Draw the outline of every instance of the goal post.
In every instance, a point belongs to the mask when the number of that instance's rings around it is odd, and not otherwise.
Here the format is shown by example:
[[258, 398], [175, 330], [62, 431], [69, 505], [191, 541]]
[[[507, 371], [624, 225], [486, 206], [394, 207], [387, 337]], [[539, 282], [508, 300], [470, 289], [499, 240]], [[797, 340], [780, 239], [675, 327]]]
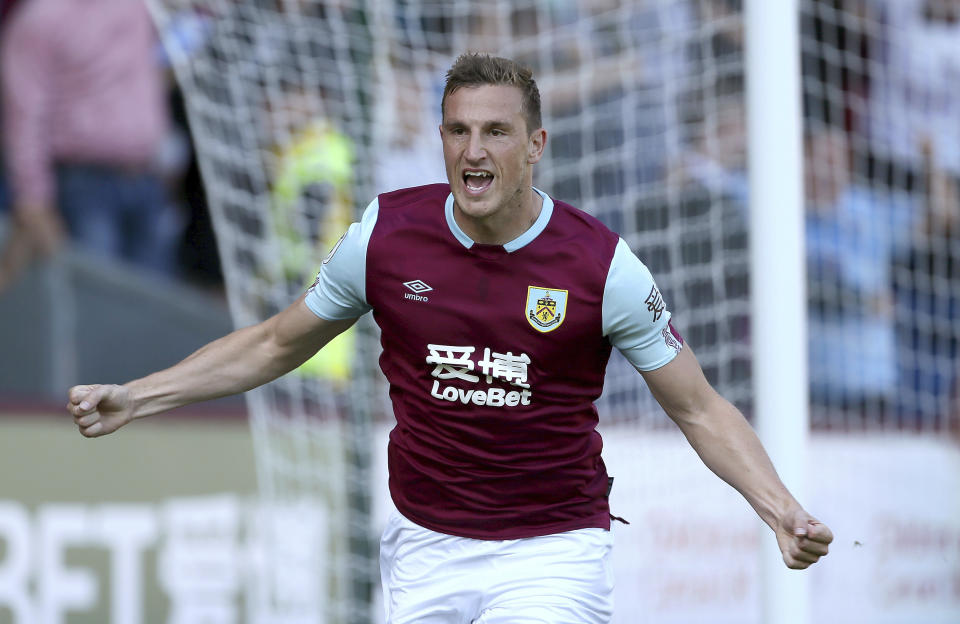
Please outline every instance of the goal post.
[[[799, 0], [746, 0], [744, 8], [750, 207], [751, 338], [753, 346], [753, 382], [755, 427], [781, 478], [801, 504], [805, 504], [809, 429], [807, 367], [806, 285], [804, 238], [800, 33]], [[778, 544], [765, 525], [761, 530], [761, 577], [762, 621], [774, 624], [806, 624], [810, 622], [809, 577], [784, 568]]]

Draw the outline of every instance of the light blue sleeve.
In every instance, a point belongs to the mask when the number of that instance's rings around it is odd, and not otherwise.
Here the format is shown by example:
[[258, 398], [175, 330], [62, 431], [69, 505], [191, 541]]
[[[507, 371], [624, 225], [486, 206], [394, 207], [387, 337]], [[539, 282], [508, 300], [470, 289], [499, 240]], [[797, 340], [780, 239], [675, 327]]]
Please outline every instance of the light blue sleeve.
[[367, 249], [372, 231], [376, 223], [379, 207], [376, 199], [369, 204], [361, 218], [360, 222], [351, 224], [345, 233], [324, 259], [316, 280], [306, 293], [305, 302], [309, 309], [319, 317], [329, 320], [340, 320], [357, 318], [371, 309], [366, 299], [365, 286]]
[[669, 325], [671, 316], [648, 268], [634, 255], [622, 237], [618, 242], [605, 284], [602, 307], [602, 319], [604, 335], [608, 337], [613, 345], [640, 371], [655, 370], [670, 362], [682, 348], [682, 341]]

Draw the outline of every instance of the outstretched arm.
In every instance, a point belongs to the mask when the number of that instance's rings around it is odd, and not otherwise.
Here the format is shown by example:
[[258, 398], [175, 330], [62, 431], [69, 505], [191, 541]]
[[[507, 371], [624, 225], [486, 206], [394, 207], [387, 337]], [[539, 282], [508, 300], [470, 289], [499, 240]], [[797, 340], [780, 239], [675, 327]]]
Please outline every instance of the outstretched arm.
[[740, 492], [775, 533], [786, 565], [795, 569], [807, 568], [826, 554], [833, 537], [829, 528], [808, 514], [784, 486], [754, 431], [737, 408], [719, 395], [706, 380], [694, 355], [687, 344], [674, 360], [659, 369], [642, 373], [652, 393], [667, 413], [677, 424], [705, 464], [717, 475]]
[[70, 389], [67, 407], [84, 437], [96, 437], [110, 433], [133, 420], [189, 404], [244, 392], [280, 377], [305, 361], [336, 336], [350, 327], [357, 320], [329, 321], [318, 317], [308, 309], [302, 297], [285, 310], [259, 324], [237, 330], [204, 346], [174, 366], [122, 385], [79, 385]]

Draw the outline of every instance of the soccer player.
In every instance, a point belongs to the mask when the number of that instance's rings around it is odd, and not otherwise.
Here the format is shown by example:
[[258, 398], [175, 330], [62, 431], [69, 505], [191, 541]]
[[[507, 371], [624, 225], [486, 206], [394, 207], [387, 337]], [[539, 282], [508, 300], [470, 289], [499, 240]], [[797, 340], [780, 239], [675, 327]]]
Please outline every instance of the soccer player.
[[776, 535], [787, 567], [805, 569], [827, 553], [832, 532], [803, 509], [780, 481], [761, 444], [741, 413], [708, 385], [689, 345], [685, 345], [648, 270], [617, 235], [588, 215], [532, 186], [532, 168], [543, 156], [547, 134], [541, 126], [539, 93], [530, 72], [511, 60], [466, 53], [449, 70], [442, 101], [441, 136], [448, 183], [400, 190], [378, 196], [325, 258], [315, 284], [290, 307], [262, 323], [236, 331], [205, 346], [174, 367], [122, 385], [87, 385], [70, 388], [68, 408], [85, 437], [105, 435], [134, 420], [190, 403], [248, 390], [294, 369], [369, 310], [382, 330], [381, 367], [387, 378], [396, 419], [388, 450], [390, 492], [396, 507], [381, 539], [381, 571], [389, 623], [602, 623], [611, 619], [610, 532], [608, 489], [595, 408], [612, 346], [620, 350], [641, 373], [658, 401], [713, 472], [739, 490]]

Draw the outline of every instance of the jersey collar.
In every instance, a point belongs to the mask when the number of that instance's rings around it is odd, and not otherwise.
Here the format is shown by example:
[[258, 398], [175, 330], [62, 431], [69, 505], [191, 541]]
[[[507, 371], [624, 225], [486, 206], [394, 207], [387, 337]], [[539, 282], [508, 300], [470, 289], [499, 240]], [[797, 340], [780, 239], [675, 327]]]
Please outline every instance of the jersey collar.
[[[542, 197], [543, 203], [540, 213], [531, 227], [514, 239], [503, 245], [504, 250], [509, 253], [518, 250], [533, 241], [546, 227], [552, 215], [554, 204], [553, 200], [545, 193], [535, 187], [531, 188]], [[450, 192], [445, 203], [445, 215], [448, 226], [452, 234], [465, 248], [470, 249], [475, 243], [460, 227], [456, 222], [454, 216], [454, 196]]]

